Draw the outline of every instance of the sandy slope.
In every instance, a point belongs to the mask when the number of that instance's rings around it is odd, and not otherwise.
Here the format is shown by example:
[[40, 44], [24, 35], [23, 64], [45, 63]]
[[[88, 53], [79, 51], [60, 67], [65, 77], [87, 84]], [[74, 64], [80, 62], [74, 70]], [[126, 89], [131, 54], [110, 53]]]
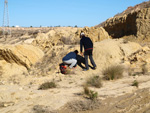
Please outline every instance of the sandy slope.
[[[57, 78], [56, 76], [55, 80], [58, 85], [57, 88], [45, 90], [37, 90], [39, 86], [39, 84], [43, 82], [50, 81], [54, 78], [50, 75], [46, 77], [32, 77], [27, 79], [27, 81], [33, 82], [32, 83], [24, 85], [18, 85], [14, 84], [6, 85], [0, 85], [0, 90], [1, 104], [0, 112], [5, 113], [22, 113], [37, 112], [41, 110], [42, 109], [47, 111], [51, 111], [56, 110], [62, 107], [68, 102], [75, 100], [81, 100], [83, 99], [82, 95], [77, 95], [83, 92], [83, 88], [82, 86], [88, 76], [92, 76], [94, 72], [94, 70], [90, 70], [90, 72], [81, 72], [77, 74], [68, 75], [56, 74]], [[138, 76], [126, 76], [122, 79], [114, 81], [103, 81], [103, 87], [101, 88], [95, 88], [93, 89], [99, 93], [98, 98], [103, 102], [100, 104], [104, 105], [106, 102], [106, 107], [108, 104], [111, 109], [109, 112], [112, 113], [111, 111], [125, 110], [126, 112], [134, 110], [130, 113], [135, 113], [135, 111], [139, 110], [143, 110], [142, 106], [148, 106], [149, 106], [149, 102], [146, 102], [146, 105], [143, 101], [139, 101], [139, 96], [143, 94], [143, 98], [149, 98], [148, 95], [149, 97], [150, 76], [148, 75], [142, 75]], [[134, 80], [140, 81], [139, 82], [139, 88], [132, 86], [131, 85]], [[131, 98], [125, 98], [129, 93], [133, 93], [133, 97]], [[147, 95], [144, 95], [142, 91], [137, 93], [135, 92], [140, 89], [144, 90]], [[135, 105], [136, 109], [138, 107], [136, 110], [133, 105], [132, 100], [137, 101], [137, 105]], [[120, 103], [122, 107], [121, 108], [117, 107], [112, 108], [113, 106], [118, 105]], [[127, 95], [122, 97], [124, 99], [121, 99], [117, 96], [121, 96], [122, 95]], [[123, 106], [122, 102], [123, 104], [124, 101], [127, 105]], [[111, 97], [112, 101], [106, 98], [110, 98]], [[104, 111], [109, 110], [103, 108]], [[61, 76], [61, 80], [60, 82], [60, 77], [58, 76]], [[102, 109], [100, 113], [103, 113]], [[130, 102], [126, 102], [126, 100], [128, 101]], [[40, 107], [40, 109], [36, 109]], [[143, 89], [148, 88], [145, 90]]]
[[[96, 75], [102, 77], [102, 70], [108, 66], [112, 64], [120, 64], [125, 66], [124, 75], [122, 79], [111, 81], [102, 81], [103, 86], [100, 88], [89, 88], [97, 92], [98, 92], [98, 98], [100, 102], [98, 109], [91, 111], [88, 109], [83, 113], [135, 113], [139, 113], [143, 112], [148, 113], [149, 111], [149, 102], [150, 74], [144, 75], [140, 73], [136, 73], [136, 70], [140, 71], [138, 65], [135, 71], [135, 76], [130, 76], [127, 69], [131, 60], [127, 57], [138, 50], [144, 51], [143, 49], [139, 44], [130, 42], [125, 42], [122, 40], [105, 40], [103, 41], [94, 43], [94, 51], [93, 55], [97, 65], [96, 71], [91, 69], [85, 73], [80, 66], [73, 70], [74, 74], [64, 75], [58, 72], [58, 65], [61, 61], [61, 58], [67, 53], [76, 49], [79, 49], [79, 45], [66, 45], [58, 46], [45, 50], [45, 55], [41, 61], [32, 68], [26, 73], [21, 74], [17, 74], [10, 76], [1, 78], [0, 83], [0, 113], [57, 113], [55, 112], [64, 113], [72, 113], [74, 109], [70, 109], [66, 104], [69, 102], [77, 101], [81, 101], [86, 102], [87, 99], [84, 98], [82, 94], [83, 92], [83, 85], [89, 77]], [[39, 86], [44, 83], [49, 81], [53, 81], [57, 84], [57, 88], [54, 88], [46, 90], [38, 90]], [[147, 58], [150, 53], [148, 49], [147, 51], [142, 53], [143, 60]], [[139, 83], [139, 87], [131, 86], [134, 80], [137, 80]], [[82, 112], [83, 109], [77, 108], [75, 109], [79, 112]], [[131, 66], [132, 66], [137, 65], [133, 60]], [[134, 55], [138, 58], [141, 59], [138, 55]]]

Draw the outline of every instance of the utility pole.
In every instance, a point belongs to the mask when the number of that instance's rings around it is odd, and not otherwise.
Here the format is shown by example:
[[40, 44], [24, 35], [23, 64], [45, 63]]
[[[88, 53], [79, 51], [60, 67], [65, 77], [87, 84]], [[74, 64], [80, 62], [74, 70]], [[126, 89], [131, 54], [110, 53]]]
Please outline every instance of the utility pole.
[[8, 35], [11, 35], [11, 30], [9, 28], [9, 19], [8, 6], [8, 0], [5, 0], [4, 2], [4, 6], [3, 19], [3, 23], [2, 27], [3, 29], [3, 33], [4, 37]]

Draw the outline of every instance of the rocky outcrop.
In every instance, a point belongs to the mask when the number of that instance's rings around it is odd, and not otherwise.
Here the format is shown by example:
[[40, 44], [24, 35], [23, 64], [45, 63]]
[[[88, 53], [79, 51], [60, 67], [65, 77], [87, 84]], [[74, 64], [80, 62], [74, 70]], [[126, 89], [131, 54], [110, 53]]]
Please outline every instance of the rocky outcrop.
[[102, 40], [111, 38], [108, 33], [107, 33], [103, 27], [98, 28], [92, 27], [86, 27], [81, 30], [78, 30], [76, 33], [77, 37], [80, 37], [80, 34], [82, 30], [85, 34], [87, 36], [91, 38], [93, 42], [95, 42], [102, 41]]
[[35, 47], [31, 45], [22, 44], [24, 45], [0, 45], [0, 74], [1, 78], [0, 82], [3, 81], [9, 81], [13, 83], [20, 83], [21, 78], [22, 80], [25, 79], [25, 78], [27, 74], [31, 69], [31, 65], [32, 66], [41, 59], [44, 55], [43, 51], [42, 51], [38, 48]]
[[137, 5], [134, 7], [130, 7], [125, 11], [122, 13], [117, 15], [112, 18], [110, 18], [103, 23], [97, 26], [97, 27], [100, 26], [104, 27], [104, 28], [109, 34], [110, 35], [114, 38], [119, 38], [124, 36], [133, 35], [134, 35], [139, 38], [144, 39], [149, 38], [150, 36], [150, 22], [149, 24], [150, 16], [150, 2], [144, 2], [144, 3]]
[[44, 53], [39, 49], [31, 45], [6, 45], [8, 46], [1, 45], [0, 48], [0, 61], [5, 61], [7, 63], [14, 63], [18, 65], [20, 65], [26, 67], [28, 69], [34, 64], [41, 58], [44, 56]]
[[70, 44], [74, 44], [79, 43], [79, 38], [75, 36], [75, 32], [76, 33], [78, 29], [83, 29], [81, 28], [64, 27], [59, 27], [57, 28], [58, 27], [54, 28], [47, 33], [39, 33], [35, 40], [32, 43], [32, 44], [41, 48], [41, 49], [50, 48], [57, 45]]
[[[35, 33], [37, 34], [36, 35], [32, 34], [30, 34], [26, 31], [28, 30], [32, 31], [32, 29], [16, 28], [16, 29], [11, 28], [9, 29], [13, 30], [17, 32], [18, 29], [18, 33], [24, 32], [24, 34], [14, 37], [13, 38], [9, 36], [8, 38], [8, 36], [4, 38], [0, 38], [0, 42], [2, 42], [4, 44], [20, 44], [24, 43], [29, 44], [33, 44], [35, 46], [39, 47], [43, 50], [51, 48], [54, 46], [59, 45], [74, 45], [79, 44], [80, 40], [80, 35], [81, 31], [84, 31], [87, 36], [89, 37], [95, 42], [110, 38], [110, 37], [106, 31], [102, 27], [98, 28], [90, 27], [81, 28], [73, 27], [52, 27], [50, 28], [45, 29], [45, 33], [43, 30], [43, 32], [37, 29], [35, 29], [33, 27], [33, 33], [36, 30], [40, 31]], [[49, 30], [48, 32], [46, 31]], [[15, 32], [14, 33], [15, 35]]]
[[141, 10], [137, 13], [136, 25], [137, 29], [137, 34], [136, 32], [137, 37], [143, 37], [141, 38], [145, 39], [150, 37], [150, 8], [146, 8]]
[[149, 67], [150, 65], [150, 48], [147, 46], [145, 46], [143, 47], [137, 51], [133, 53], [124, 59], [124, 62], [127, 64], [129, 64], [131, 69], [135, 71], [133, 72], [140, 72], [141, 73], [142, 71], [143, 74], [150, 71]]
[[94, 42], [100, 41], [106, 39], [110, 38], [110, 37], [106, 31], [102, 27], [98, 28], [91, 27], [90, 29], [90, 27], [80, 28], [63, 27], [62, 27], [58, 28], [54, 28], [47, 33], [39, 33], [35, 40], [31, 43], [34, 45], [38, 46], [43, 49], [48, 48], [50, 48], [57, 45], [64, 45], [64, 44], [68, 45], [72, 45], [79, 44], [80, 40], [80, 35], [81, 31], [85, 32], [86, 36], [90, 37], [93, 41]]

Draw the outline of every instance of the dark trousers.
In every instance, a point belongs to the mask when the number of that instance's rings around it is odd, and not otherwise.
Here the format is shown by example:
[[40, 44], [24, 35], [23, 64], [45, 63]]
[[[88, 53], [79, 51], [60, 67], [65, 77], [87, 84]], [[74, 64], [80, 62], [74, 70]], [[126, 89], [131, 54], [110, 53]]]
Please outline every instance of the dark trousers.
[[89, 69], [88, 60], [88, 55], [90, 60], [90, 61], [94, 68], [95, 66], [96, 68], [96, 65], [93, 58], [92, 54], [93, 50], [86, 50], [84, 53], [85, 61], [85, 65], [86, 69]]

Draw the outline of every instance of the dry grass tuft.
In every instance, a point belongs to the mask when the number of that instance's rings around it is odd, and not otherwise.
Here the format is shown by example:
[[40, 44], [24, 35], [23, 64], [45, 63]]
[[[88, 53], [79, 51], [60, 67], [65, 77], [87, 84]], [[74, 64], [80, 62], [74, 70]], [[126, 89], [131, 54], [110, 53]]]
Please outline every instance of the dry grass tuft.
[[33, 113], [59, 113], [55, 110], [52, 110], [54, 109], [50, 106], [39, 105], [35, 105], [33, 108]]
[[68, 113], [72, 113], [85, 112], [90, 112], [88, 110], [92, 111], [92, 110], [100, 108], [101, 105], [101, 101], [99, 100], [95, 101], [89, 100], [85, 99], [87, 100], [78, 100], [72, 101], [68, 103], [67, 102], [66, 108], [68, 108], [70, 112]]
[[118, 79], [123, 77], [124, 67], [119, 65], [115, 65], [111, 66], [105, 69], [103, 72], [104, 77], [102, 77], [106, 80], [111, 80]]
[[102, 81], [100, 77], [98, 76], [93, 76], [89, 78], [86, 83], [87, 86], [93, 86], [97, 88], [103, 87], [102, 86]]
[[39, 90], [45, 90], [51, 88], [56, 88], [56, 86], [57, 86], [55, 82], [45, 82], [47, 83], [43, 83], [38, 89]]

